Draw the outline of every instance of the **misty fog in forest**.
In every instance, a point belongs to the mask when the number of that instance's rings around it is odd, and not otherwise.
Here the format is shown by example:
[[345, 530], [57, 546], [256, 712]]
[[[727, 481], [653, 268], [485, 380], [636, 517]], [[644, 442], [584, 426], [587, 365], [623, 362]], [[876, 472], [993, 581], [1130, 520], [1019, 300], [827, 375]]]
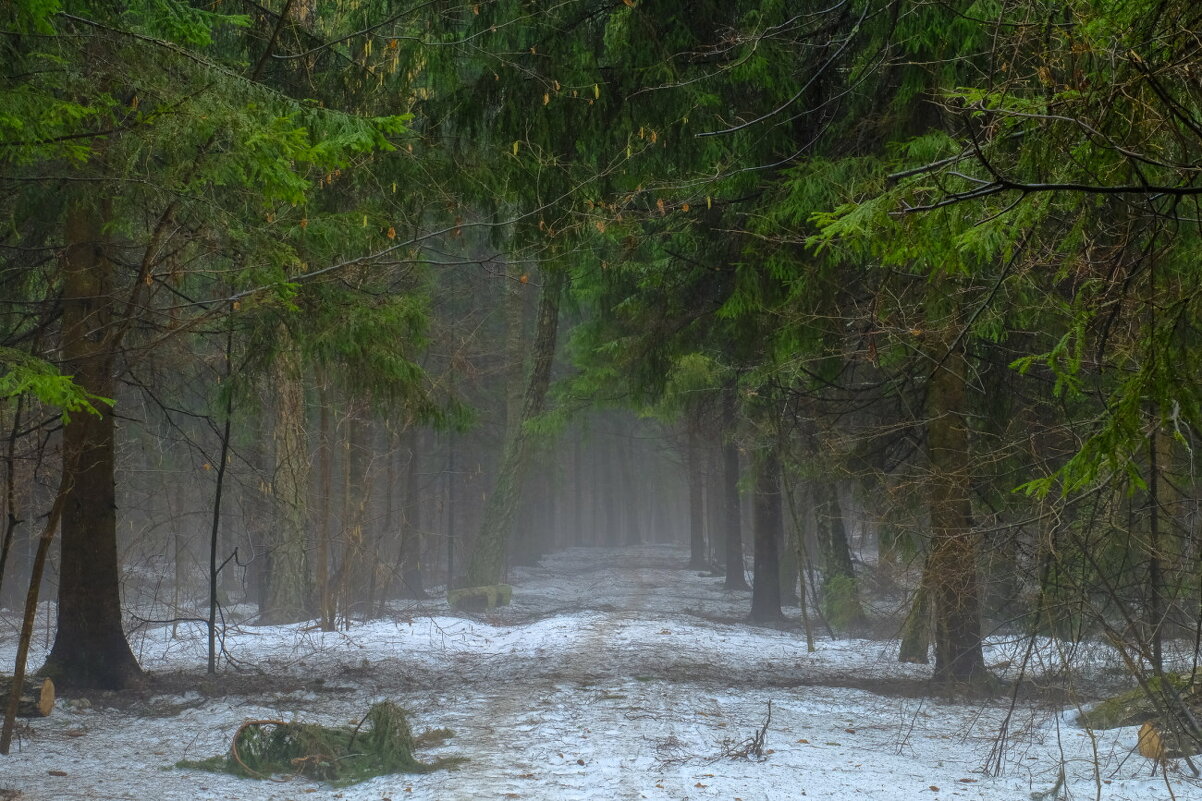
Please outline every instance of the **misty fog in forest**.
[[833, 0], [829, 3], [605, 0], [317, 3], [313, 0], [11, 0], [0, 16], [0, 801], [66, 799], [660, 799], [1182, 799], [1202, 797], [1202, 519], [1195, 433], [1202, 424], [1202, 10], [1188, 0]]

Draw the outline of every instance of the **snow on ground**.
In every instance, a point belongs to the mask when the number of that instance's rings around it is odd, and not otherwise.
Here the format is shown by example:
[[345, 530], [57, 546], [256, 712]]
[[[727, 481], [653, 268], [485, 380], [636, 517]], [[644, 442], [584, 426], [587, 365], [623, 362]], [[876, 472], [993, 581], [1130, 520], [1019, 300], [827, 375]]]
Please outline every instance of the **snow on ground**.
[[[1135, 728], [1089, 733], [1073, 726], [1077, 709], [1001, 700], [956, 704], [919, 696], [930, 668], [896, 663], [896, 643], [819, 637], [816, 653], [807, 653], [802, 632], [745, 625], [748, 594], [725, 592], [719, 580], [682, 569], [688, 555], [670, 547], [575, 549], [545, 559], [540, 567], [515, 571], [514, 606], [476, 619], [455, 616], [440, 602], [396, 609], [392, 619], [356, 625], [346, 631], [324, 634], [304, 625], [231, 629], [224, 644], [244, 670], [225, 669], [214, 681], [203, 676], [205, 646], [200, 629], [144, 628], [130, 639], [158, 688], [137, 694], [61, 699], [52, 717], [32, 721], [17, 754], [0, 760], [0, 789], [17, 789], [30, 801], [57, 799], [256, 799], [438, 800], [509, 798], [596, 801], [615, 799], [838, 799], [1012, 801], [1052, 789], [1063, 766], [1071, 798], [1127, 799], [1202, 798], [1202, 784], [1171, 771], [1166, 782], [1134, 750]], [[467, 756], [459, 770], [385, 777], [338, 790], [303, 780], [274, 783], [169, 767], [180, 759], [197, 759], [224, 752], [237, 726], [246, 719], [296, 719], [327, 724], [357, 722], [372, 702], [393, 699], [411, 711], [415, 729], [450, 727], [456, 736], [424, 756]], [[1016, 675], [1026, 643], [997, 641], [988, 648], [988, 660], [1001, 674]], [[1039, 641], [1026, 675], [1052, 676], [1060, 662], [1056, 641]], [[762, 759], [734, 756], [764, 724], [771, 704]], [[8, 627], [0, 637], [0, 664], [11, 664], [16, 645]], [[1100, 649], [1089, 657], [1104, 671], [1112, 660]], [[997, 751], [1005, 720], [1005, 749]]]

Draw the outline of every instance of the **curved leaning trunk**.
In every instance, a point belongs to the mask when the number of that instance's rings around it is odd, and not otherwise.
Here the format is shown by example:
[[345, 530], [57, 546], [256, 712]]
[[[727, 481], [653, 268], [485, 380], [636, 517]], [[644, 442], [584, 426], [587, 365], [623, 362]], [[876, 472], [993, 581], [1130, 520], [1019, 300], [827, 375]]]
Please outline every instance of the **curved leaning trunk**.
[[546, 275], [540, 299], [532, 368], [523, 398], [520, 418], [508, 427], [501, 463], [494, 488], [486, 503], [483, 520], [474, 544], [466, 578], [467, 587], [480, 587], [498, 584], [504, 566], [507, 543], [512, 529], [514, 516], [521, 496], [522, 482], [529, 460], [530, 438], [525, 429], [526, 423], [544, 411], [556, 346], [560, 301], [567, 281], [563, 270], [555, 269]]

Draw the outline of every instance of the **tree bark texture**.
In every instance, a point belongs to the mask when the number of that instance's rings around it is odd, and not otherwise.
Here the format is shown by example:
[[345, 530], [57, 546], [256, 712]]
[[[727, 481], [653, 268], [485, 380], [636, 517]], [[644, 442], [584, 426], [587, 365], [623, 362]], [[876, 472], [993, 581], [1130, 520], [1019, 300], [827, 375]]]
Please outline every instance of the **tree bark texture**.
[[629, 439], [620, 435], [617, 440], [616, 467], [620, 477], [619, 488], [622, 494], [621, 508], [623, 512], [623, 535], [620, 542], [627, 546], [643, 544], [644, 540], [641, 523], [640, 510], [641, 499], [645, 486], [642, 481], [636, 481], [633, 468], [635, 463], [633, 459]]
[[367, 525], [367, 513], [372, 493], [370, 467], [372, 450], [369, 424], [365, 419], [365, 410], [355, 403], [346, 423], [346, 435], [344, 456], [343, 519], [343, 552], [339, 573], [343, 612], [348, 619], [355, 610], [362, 610], [365, 599], [365, 592], [371, 581], [371, 574], [374, 570], [373, 548]]
[[713, 566], [715, 576], [720, 569], [724, 576], [725, 564], [725, 539], [722, 533], [725, 526], [723, 469], [721, 449], [713, 439], [707, 438], [705, 444], [705, 489], [704, 493], [706, 537], [710, 562]]
[[[97, 403], [97, 414], [80, 411], [72, 415], [63, 430], [64, 469], [73, 471], [65, 483], [67, 493], [62, 514], [59, 599], [55, 642], [41, 672], [55, 679], [60, 687], [120, 690], [138, 682], [143, 674], [126, 640], [122, 625], [116, 526], [115, 483], [115, 426], [112, 411], [107, 404]], [[67, 213], [64, 263], [62, 337], [63, 370], [90, 393], [106, 398], [114, 397], [114, 350], [120, 343], [112, 327], [114, 305], [113, 266], [103, 251], [102, 236], [103, 213], [96, 207], [76, 202]]]
[[[17, 495], [17, 472], [16, 447], [22, 423], [22, 414], [24, 407], [24, 396], [18, 396], [14, 408], [12, 424], [7, 437], [4, 466], [5, 472], [4, 505], [4, 531], [2, 543], [0, 543], [0, 605], [4, 605], [8, 598], [4, 592], [8, 561], [17, 530], [22, 521], [19, 517]], [[5, 410], [0, 410], [0, 420], [6, 420]]]
[[1161, 475], [1160, 458], [1163, 454], [1157, 446], [1158, 431], [1154, 431], [1149, 440], [1149, 463], [1147, 487], [1148, 525], [1148, 539], [1147, 610], [1145, 627], [1147, 632], [1146, 640], [1150, 643], [1152, 670], [1157, 677], [1163, 674], [1164, 573], [1165, 569], [1160, 531], [1161, 503], [1159, 492]]
[[331, 553], [331, 519], [333, 454], [332, 449], [333, 426], [329, 383], [323, 379], [319, 385], [318, 480], [317, 502], [318, 508], [316, 538], [316, 577], [318, 608], [321, 630], [326, 631], [335, 631], [335, 608], [331, 583], [330, 557]]
[[756, 486], [754, 498], [754, 551], [751, 620], [758, 622], [771, 622], [782, 618], [780, 582], [779, 545], [783, 529], [779, 458], [774, 447], [768, 447], [760, 454], [759, 463], [756, 467]]
[[838, 497], [838, 486], [832, 481], [815, 481], [815, 492], [818, 502], [818, 539], [822, 557], [823, 581], [822, 591], [824, 615], [834, 628], [845, 630], [861, 627], [866, 620], [854, 571], [854, 565], [841, 506]]
[[506, 440], [495, 486], [486, 503], [481, 527], [475, 541], [467, 574], [467, 587], [498, 584], [504, 566], [507, 543], [512, 531], [514, 517], [520, 499], [522, 483], [530, 451], [530, 438], [525, 430], [525, 424], [543, 411], [551, 376], [551, 369], [555, 354], [560, 302], [567, 277], [561, 269], [553, 269], [546, 273], [540, 300], [531, 371], [524, 395], [520, 420], [516, 425], [507, 427]]
[[[307, 558], [309, 473], [310, 469], [305, 422], [305, 401], [299, 354], [287, 341], [273, 364], [272, 384], [275, 392], [274, 441], [274, 467], [272, 484], [273, 516], [275, 523], [269, 536], [266, 605], [260, 617], [261, 622], [268, 624], [292, 623], [307, 619], [310, 591], [310, 577]], [[280, 328], [280, 338], [287, 338], [287, 332]]]
[[982, 650], [977, 558], [978, 538], [971, 528], [969, 431], [966, 417], [967, 391], [967, 358], [961, 346], [956, 345], [946, 354], [932, 375], [928, 398], [927, 449], [931, 472], [930, 503], [932, 542], [928, 562], [931, 594], [935, 613], [935, 680], [952, 683], [971, 683], [986, 676]]
[[572, 478], [573, 500], [573, 531], [569, 541], [578, 546], [586, 544], [584, 520], [584, 486], [585, 480], [583, 459], [582, 432], [577, 430], [572, 441]]
[[725, 589], [744, 590], [750, 589], [746, 581], [742, 536], [741, 508], [738, 483], [740, 478], [739, 451], [734, 438], [737, 426], [735, 389], [729, 388], [725, 399], [724, 418], [724, 438], [721, 451], [723, 470], [725, 550], [726, 559], [725, 570]]
[[34, 626], [44, 568], [55, 533], [58, 529], [68, 493], [68, 482], [75, 473], [75, 466], [67, 462], [64, 467], [56, 496], [38, 542], [27, 590], [10, 689], [5, 706], [2, 726], [0, 730], [0, 754], [5, 755], [9, 753], [17, 716], [21, 707], [23, 686], [29, 650], [33, 635]]
[[793, 546], [786, 528], [782, 527], [781, 536], [778, 542], [779, 560], [780, 567], [779, 571], [781, 592], [781, 603], [786, 606], [797, 606], [800, 602], [798, 591], [800, 579], [800, 566], [797, 556], [797, 551]]
[[924, 567], [918, 588], [912, 601], [910, 610], [901, 630], [899, 654], [899, 663], [929, 664], [929, 656], [931, 632], [930, 585], [931, 584], [929, 561]]
[[790, 517], [790, 539], [797, 567], [798, 601], [807, 644], [807, 652], [815, 652], [815, 645], [812, 623], [809, 615], [807, 593], [807, 569], [808, 561], [803, 520], [802, 515], [798, 514], [797, 488], [791, 485], [787, 478], [788, 472], [783, 472], [782, 477], [783, 481], [782, 493], [787, 504]]
[[414, 428], [409, 435], [410, 453], [406, 467], [403, 515], [399, 556], [401, 587], [401, 597], [408, 599], [423, 599], [428, 597], [424, 585], [422, 562], [423, 541], [421, 525], [420, 455], [421, 451], [420, 433]]
[[705, 530], [704, 485], [705, 480], [704, 457], [698, 423], [690, 413], [686, 422], [687, 449], [686, 454], [689, 503], [690, 560], [689, 565], [690, 569], [701, 570], [706, 568], [708, 562], [706, 549]]
[[221, 530], [222, 505], [225, 482], [225, 475], [229, 459], [233, 409], [233, 394], [228, 385], [232, 374], [233, 329], [227, 332], [225, 360], [225, 377], [227, 389], [215, 485], [209, 544], [209, 602], [207, 626], [207, 674], [215, 674], [217, 663], [217, 625], [219, 572], [221, 568], [218, 564], [219, 538]]
[[399, 439], [390, 426], [385, 426], [383, 435], [385, 447], [383, 457], [385, 465], [383, 483], [379, 493], [384, 509], [382, 522], [374, 527], [372, 565], [372, 579], [369, 586], [367, 610], [370, 617], [383, 617], [386, 612], [386, 606], [400, 565], [399, 558], [394, 566], [384, 558], [385, 554], [399, 554], [403, 526], [396, 523], [397, 500], [404, 501], [397, 486], [397, 468], [400, 457]]

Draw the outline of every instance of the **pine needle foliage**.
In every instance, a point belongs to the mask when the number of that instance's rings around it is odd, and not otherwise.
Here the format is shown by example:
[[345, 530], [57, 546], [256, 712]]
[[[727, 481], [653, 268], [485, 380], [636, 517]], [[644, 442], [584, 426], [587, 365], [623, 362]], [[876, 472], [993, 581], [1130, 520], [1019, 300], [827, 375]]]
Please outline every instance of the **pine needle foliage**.
[[[999, 286], [973, 320], [973, 336], [1022, 348], [1010, 363], [1020, 376], [1049, 383], [1057, 401], [1071, 407], [1078, 448], [1061, 457], [1051, 473], [1023, 483], [1020, 489], [1036, 497], [1076, 494], [1115, 480], [1142, 490], [1142, 464], [1150, 431], [1169, 431], [1181, 442], [1201, 422], [1196, 335], [1200, 311], [1196, 287], [1199, 247], [1197, 173], [1202, 154], [1196, 72], [1198, 10], [1186, 2], [1053, 3], [1031, 0], [1019, 3], [967, 3], [952, 26], [937, 28], [948, 41], [990, 42], [978, 58], [946, 53], [931, 70], [931, 121], [939, 130], [896, 141], [883, 155], [873, 178], [852, 183], [844, 198], [810, 217], [819, 232], [810, 239], [817, 251], [929, 276], [968, 278]], [[901, 3], [903, 25], [912, 27], [921, 6]], [[1043, 334], [1018, 342], [1007, 333], [1021, 330]]]
[[395, 704], [387, 701], [372, 705], [361, 723], [353, 727], [331, 727], [297, 722], [251, 721], [242, 725], [235, 734], [228, 754], [201, 761], [180, 761], [175, 767], [229, 773], [247, 778], [268, 779], [291, 776], [302, 776], [341, 787], [358, 783], [379, 776], [398, 773], [421, 773], [457, 766], [463, 758], [443, 758], [429, 763], [418, 760], [413, 753], [418, 747], [440, 741], [453, 735], [449, 730], [439, 730], [416, 737], [411, 730], [405, 711]]
[[71, 376], [62, 375], [54, 365], [16, 349], [0, 346], [0, 406], [23, 396], [30, 396], [40, 403], [61, 410], [62, 419], [67, 420], [72, 412], [84, 412], [99, 415], [96, 403], [112, 405], [113, 401], [91, 393], [73, 381]]

